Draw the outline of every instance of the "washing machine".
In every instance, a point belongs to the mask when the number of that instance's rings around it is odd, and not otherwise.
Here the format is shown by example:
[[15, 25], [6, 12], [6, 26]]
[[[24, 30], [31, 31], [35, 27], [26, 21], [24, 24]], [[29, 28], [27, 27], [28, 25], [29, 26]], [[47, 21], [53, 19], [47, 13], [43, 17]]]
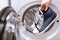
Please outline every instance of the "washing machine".
[[[50, 6], [47, 11], [44, 12], [42, 11], [43, 12], [43, 17], [42, 17], [42, 20], [40, 20], [40, 24], [42, 22], [42, 24], [41, 24], [40, 26], [42, 27], [40, 27], [40, 29], [39, 29], [39, 27], [38, 28], [35, 26], [36, 29], [38, 30], [35, 30], [35, 32], [32, 32], [32, 30], [34, 27], [32, 28], [31, 29], [28, 27], [29, 26], [31, 27], [31, 25], [33, 25], [33, 22], [34, 22], [34, 16], [33, 16], [36, 11], [40, 7], [40, 3], [42, 2], [40, 0], [30, 0], [29, 2], [28, 0], [23, 0], [19, 2], [22, 2], [20, 6], [20, 8], [18, 13], [20, 15], [20, 18], [21, 20], [20, 21], [21, 21], [21, 25], [19, 29], [19, 34], [21, 35], [18, 37], [19, 40], [59, 40], [60, 38], [59, 38], [60, 36], [58, 36], [60, 31], [60, 27], [59, 27], [59, 15], [60, 15], [59, 13], [60, 13], [59, 11], [60, 11], [59, 9], [56, 7], [56, 5], [53, 4], [52, 2]], [[52, 17], [52, 15], [55, 17]], [[23, 6], [21, 6], [22, 4]], [[24, 26], [22, 26], [23, 24]], [[41, 25], [43, 25], [43, 26], [41, 26]], [[35, 8], [37, 8], [35, 9]], [[41, 10], [40, 11], [41, 12]], [[52, 13], [50, 14], [50, 13]], [[50, 18], [52, 18], [50, 19]], [[47, 22], [45, 23], [45, 22]], [[24, 26], [26, 26], [24, 27]], [[24, 3], [23, 2], [24, 2]], [[46, 14], [45, 13], [46, 13]], [[37, 15], [37, 14], [36, 14]], [[44, 15], [45, 14], [45, 15]], [[41, 16], [41, 15], [40, 15]], [[51, 15], [51, 16], [50, 15]], [[50, 17], [49, 17], [50, 16]], [[38, 17], [37, 17], [38, 18]], [[35, 19], [36, 20], [36, 19]], [[51, 19], [52, 19], [52, 20]], [[37, 23], [38, 24], [38, 23]], [[24, 24], [25, 24], [25, 25]], [[40, 29], [41, 29], [41, 30]]]
[[[3, 27], [3, 29], [1, 34], [0, 35], [1, 35], [0, 39], [2, 37], [3, 40], [59, 40], [60, 38], [60, 34], [59, 36], [60, 30], [60, 21], [59, 23], [60, 19], [59, 21], [60, 17], [59, 19], [60, 15], [60, 13], [59, 15], [60, 11], [59, 8], [55, 7], [57, 6], [52, 3], [51, 4], [47, 11], [41, 11], [40, 7], [41, 3], [41, 0], [11, 0], [10, 3], [11, 1], [11, 6], [8, 7], [3, 9], [4, 10], [0, 12], [5, 14], [1, 14], [0, 17], [0, 27], [4, 26]], [[11, 8], [12, 7], [14, 8]], [[8, 10], [5, 10], [6, 9]]]

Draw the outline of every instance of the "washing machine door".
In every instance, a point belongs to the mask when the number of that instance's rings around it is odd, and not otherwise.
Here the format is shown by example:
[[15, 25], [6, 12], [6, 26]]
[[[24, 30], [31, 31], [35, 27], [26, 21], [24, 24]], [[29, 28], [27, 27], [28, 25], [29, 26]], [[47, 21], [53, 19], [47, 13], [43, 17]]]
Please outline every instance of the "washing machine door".
[[[2, 20], [0, 22], [2, 26], [1, 25], [0, 27], [2, 27], [2, 29], [0, 31], [1, 31], [0, 34], [0, 39], [3, 40], [16, 40], [16, 31], [15, 31], [17, 27], [15, 26], [19, 25], [17, 23], [18, 21], [17, 16], [18, 16], [14, 9], [12, 7], [8, 6], [9, 7], [5, 7], [1, 12], [0, 20]], [[2, 25], [2, 24], [3, 24], [4, 25]]]

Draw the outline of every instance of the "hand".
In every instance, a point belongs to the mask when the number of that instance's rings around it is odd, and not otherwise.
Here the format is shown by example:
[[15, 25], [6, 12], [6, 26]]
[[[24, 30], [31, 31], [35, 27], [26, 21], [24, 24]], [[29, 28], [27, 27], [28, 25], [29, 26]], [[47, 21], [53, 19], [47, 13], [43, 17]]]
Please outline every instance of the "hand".
[[46, 11], [50, 5], [51, 4], [51, 0], [43, 0], [41, 3], [41, 9], [42, 11]]

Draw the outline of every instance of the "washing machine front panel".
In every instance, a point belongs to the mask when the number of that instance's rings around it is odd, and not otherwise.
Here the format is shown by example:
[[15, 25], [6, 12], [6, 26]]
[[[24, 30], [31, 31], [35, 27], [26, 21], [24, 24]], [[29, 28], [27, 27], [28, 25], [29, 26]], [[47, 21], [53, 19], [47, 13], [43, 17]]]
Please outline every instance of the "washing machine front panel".
[[[27, 40], [25, 37], [22, 36], [23, 34], [25, 36], [29, 37], [28, 38], [28, 39], [33, 40], [49, 40], [53, 38], [54, 37], [50, 38], [49, 38], [51, 34], [51, 37], [53, 33], [54, 34], [57, 28], [58, 30], [59, 27], [54, 26], [58, 24], [56, 24], [56, 19], [58, 15], [59, 12], [60, 14], [59, 10], [55, 5], [51, 4], [50, 8], [56, 13], [57, 13], [57, 15], [55, 19], [48, 25], [48, 27], [52, 25], [51, 24], [55, 21], [55, 23], [53, 27], [51, 28], [53, 29], [51, 29], [47, 32], [42, 33], [44, 32], [41, 33], [37, 33], [36, 35], [29, 32], [27, 30], [26, 34], [24, 30], [23, 32], [22, 30], [22, 35], [21, 36], [23, 37], [23, 40], [25, 38]], [[27, 9], [33, 5], [41, 4], [40, 3], [40, 1], [33, 1], [35, 2], [31, 2], [22, 7], [19, 11], [19, 15], [21, 16], [21, 20], [19, 21], [22, 21], [22, 17], [26, 9]], [[56, 28], [56, 29], [55, 30], [55, 28]], [[57, 34], [56, 33], [56, 35], [57, 35]]]

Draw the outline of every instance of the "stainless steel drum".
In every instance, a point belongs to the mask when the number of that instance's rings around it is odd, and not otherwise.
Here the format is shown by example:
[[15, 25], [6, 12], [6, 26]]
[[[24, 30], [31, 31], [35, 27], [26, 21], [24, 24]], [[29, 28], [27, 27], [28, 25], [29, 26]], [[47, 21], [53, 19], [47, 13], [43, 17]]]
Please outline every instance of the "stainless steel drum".
[[40, 29], [41, 28], [44, 21], [44, 18], [43, 13], [40, 8], [40, 5], [34, 5], [30, 7], [25, 11], [23, 18], [23, 22], [25, 26], [26, 24], [26, 29], [31, 32], [34, 33], [39, 33], [38, 29]]

